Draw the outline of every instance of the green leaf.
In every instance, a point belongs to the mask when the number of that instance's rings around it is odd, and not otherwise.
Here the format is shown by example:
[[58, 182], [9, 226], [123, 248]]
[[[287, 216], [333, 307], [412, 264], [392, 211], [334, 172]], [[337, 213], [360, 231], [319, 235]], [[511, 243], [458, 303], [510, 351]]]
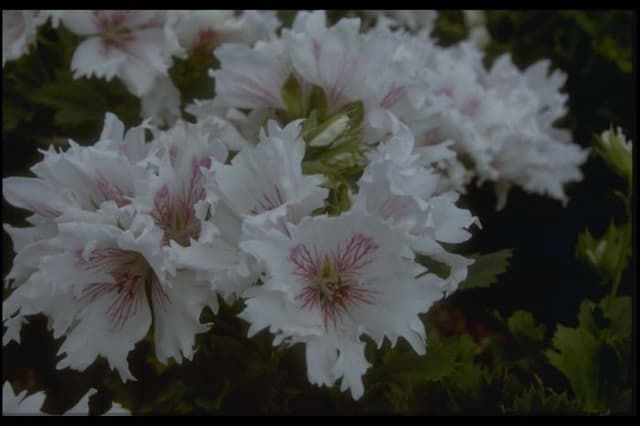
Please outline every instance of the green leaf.
[[630, 231], [629, 223], [618, 226], [611, 222], [604, 235], [599, 239], [594, 238], [588, 229], [579, 234], [576, 250], [577, 256], [585, 260], [590, 264], [602, 275], [602, 284], [610, 284], [618, 272], [618, 269], [625, 266], [631, 254], [631, 240], [627, 235]]
[[302, 90], [300, 84], [295, 76], [291, 73], [281, 88], [281, 95], [285, 106], [286, 112], [290, 120], [297, 118], [302, 118], [306, 116], [304, 106]]
[[416, 254], [415, 261], [428, 269], [428, 271], [424, 273], [432, 273], [443, 279], [449, 278], [451, 267], [445, 263], [436, 260], [421, 254]]
[[488, 287], [497, 281], [498, 276], [505, 272], [509, 264], [509, 260], [514, 252], [510, 249], [504, 249], [493, 253], [471, 256], [475, 260], [474, 264], [470, 265], [468, 269], [468, 278], [459, 285], [459, 290], [463, 290], [473, 288], [484, 288]]
[[547, 351], [547, 357], [552, 365], [559, 370], [566, 376], [577, 399], [585, 404], [586, 408], [595, 408], [598, 401], [598, 385], [599, 367], [595, 358], [600, 346], [596, 337], [583, 328], [573, 329], [559, 325], [552, 341], [555, 349]]
[[475, 362], [477, 347], [470, 335], [458, 335], [445, 339], [432, 339], [427, 342], [427, 353], [423, 356], [417, 355], [412, 350], [402, 351], [397, 349], [387, 352], [381, 364], [373, 368], [370, 379], [374, 382], [391, 382], [402, 383], [406, 386], [411, 387], [420, 383], [445, 381], [451, 386], [467, 390], [478, 387], [483, 376], [483, 371]]
[[507, 327], [519, 349], [523, 352], [528, 353], [534, 353], [543, 348], [545, 339], [546, 329], [544, 325], [536, 325], [533, 315], [529, 312], [520, 310], [513, 313], [507, 320]]
[[325, 93], [323, 89], [317, 85], [313, 85], [309, 95], [308, 106], [308, 111], [315, 111], [319, 122], [323, 122], [327, 119], [328, 111], [328, 101]]
[[546, 352], [549, 362], [567, 377], [577, 401], [589, 412], [606, 412], [618, 406], [618, 395], [624, 393], [630, 385], [630, 378], [631, 308], [630, 298], [626, 298], [606, 299], [597, 304], [588, 300], [583, 302], [579, 311], [579, 324], [577, 328], [558, 327], [553, 339], [553, 349]]

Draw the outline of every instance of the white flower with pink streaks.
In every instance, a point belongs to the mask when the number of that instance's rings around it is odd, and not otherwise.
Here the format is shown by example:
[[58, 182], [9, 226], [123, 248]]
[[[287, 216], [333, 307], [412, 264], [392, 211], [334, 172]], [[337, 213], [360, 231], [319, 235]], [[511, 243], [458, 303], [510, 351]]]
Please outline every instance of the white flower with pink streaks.
[[215, 178], [218, 185], [222, 201], [249, 224], [257, 226], [276, 226], [286, 233], [286, 223], [296, 223], [315, 209], [323, 207], [328, 190], [320, 186], [324, 183], [324, 177], [320, 175], [303, 175], [301, 165], [305, 152], [305, 144], [300, 134], [302, 121], [296, 120], [281, 128], [273, 121], [268, 121], [266, 129], [261, 130], [259, 143], [254, 147], [247, 147], [236, 156], [229, 165], [222, 165], [215, 173]]
[[157, 76], [166, 74], [172, 62], [172, 55], [180, 54], [181, 50], [171, 28], [166, 21], [166, 12], [159, 11], [112, 10], [98, 10], [94, 11], [66, 11], [61, 19], [63, 23], [70, 31], [87, 38], [75, 50], [71, 65], [75, 78], [94, 75], [109, 80], [116, 76], [122, 79], [132, 93], [139, 97], [147, 94], [152, 87]]
[[[362, 101], [365, 108], [365, 142], [374, 144], [386, 133], [384, 111], [391, 111], [403, 121], [419, 121], [420, 117], [416, 115], [424, 103], [427, 92], [424, 81], [419, 80], [418, 68], [422, 64], [414, 58], [411, 49], [406, 46], [410, 39], [409, 35], [382, 31], [366, 34], [360, 33], [360, 19], [342, 19], [336, 25], [328, 27], [325, 13], [321, 11], [297, 13], [292, 29], [283, 30], [281, 38], [258, 43], [252, 48], [237, 44], [226, 44], [216, 50], [216, 56], [220, 59], [221, 68], [211, 73], [216, 78], [216, 96], [214, 103], [218, 106], [259, 110], [266, 108], [278, 110], [285, 108], [282, 92], [283, 85], [291, 74], [297, 79], [305, 98], [311, 93], [312, 84], [323, 90], [327, 100], [328, 114], [335, 113], [351, 102]], [[426, 36], [414, 41], [427, 49], [432, 44]]]
[[275, 30], [281, 24], [273, 11], [245, 11], [241, 13], [230, 10], [200, 10], [198, 11], [168, 11], [168, 18], [172, 23], [181, 46], [188, 51], [202, 51], [208, 53], [212, 52], [215, 47], [221, 44], [231, 42], [243, 42], [249, 44], [259, 40], [266, 39], [275, 34]]
[[157, 149], [155, 162], [157, 171], [149, 174], [136, 182], [136, 207], [138, 212], [150, 215], [157, 226], [163, 231], [165, 244], [174, 241], [183, 246], [189, 245], [190, 239], [199, 237], [200, 221], [195, 214], [195, 205], [204, 199], [206, 194], [205, 179], [201, 169], [209, 170], [214, 162], [221, 164], [225, 162], [228, 154], [227, 148], [220, 140], [221, 129], [208, 123], [202, 124], [192, 124], [181, 121], [165, 132], [158, 133], [153, 142]]
[[521, 72], [512, 62], [509, 55], [500, 56], [487, 71], [482, 62], [483, 52], [468, 41], [447, 49], [437, 48], [425, 55], [425, 78], [429, 81], [431, 93], [420, 126], [412, 126], [419, 147], [428, 147], [443, 142], [450, 144], [481, 184], [486, 180], [493, 182], [498, 196], [498, 210], [505, 205], [509, 188], [517, 185], [530, 192], [550, 196], [566, 204], [568, 200], [563, 187], [568, 183], [582, 179], [579, 167], [586, 159], [586, 152], [572, 142], [568, 131], [553, 127], [553, 123], [566, 113], [567, 96], [560, 91], [567, 76], [557, 70], [549, 75], [549, 61], [543, 60]]
[[250, 336], [267, 327], [275, 335], [274, 346], [284, 341], [305, 344], [308, 378], [311, 383], [330, 386], [342, 377], [341, 390], [350, 389], [354, 399], [360, 398], [364, 392], [362, 377], [370, 365], [364, 355], [365, 344], [360, 338], [364, 333], [370, 336], [381, 346], [386, 336], [394, 346], [398, 338], [403, 336], [419, 354], [425, 353], [425, 330], [418, 314], [426, 312], [442, 295], [437, 277], [427, 274], [415, 278], [426, 270], [414, 262], [414, 256], [401, 232], [396, 231], [378, 219], [363, 212], [354, 210], [337, 217], [316, 216], [304, 218], [298, 225], [288, 225], [289, 236], [273, 230], [241, 243], [241, 247], [266, 264], [266, 275], [263, 285], [250, 288], [245, 293], [246, 307], [240, 316], [251, 324], [249, 331]]
[[51, 146], [48, 151], [42, 151], [44, 159], [30, 169], [37, 177], [11, 177], [3, 179], [3, 193], [6, 200], [12, 205], [34, 212], [29, 221], [34, 224], [82, 220], [111, 222], [113, 215], [96, 214], [103, 207], [108, 207], [105, 203], [116, 208], [128, 206], [131, 202], [134, 195], [134, 181], [143, 177], [147, 171], [140, 163], [148, 153], [144, 135], [145, 125], [134, 127], [125, 133], [123, 124], [112, 114], [107, 114], [103, 130], [95, 145], [86, 147], [69, 141], [70, 148], [63, 152], [58, 152]]
[[228, 107], [253, 109], [260, 108], [283, 108], [284, 104], [281, 94], [281, 89], [292, 69], [285, 45], [279, 38], [268, 42], [259, 41], [252, 47], [239, 43], [226, 43], [215, 49], [215, 55], [220, 62], [220, 68], [209, 73], [215, 80], [216, 103], [221, 106]]
[[[425, 102], [426, 90], [424, 82], [418, 79], [420, 62], [416, 61], [410, 43], [413, 39], [406, 34], [383, 31], [361, 33], [360, 19], [343, 19], [333, 26], [328, 27], [325, 13], [321, 11], [298, 13], [290, 31], [283, 31], [283, 39], [287, 44], [294, 72], [303, 86], [314, 84], [322, 88], [327, 96], [329, 112], [335, 112], [349, 102], [362, 101], [365, 108], [365, 143], [377, 143], [385, 134], [388, 126], [384, 119], [385, 112], [390, 111], [404, 122], [410, 122]], [[420, 44], [422, 48], [428, 50], [432, 43], [427, 37], [421, 37], [414, 42]]]
[[192, 278], [188, 273], [167, 279], [163, 267], [162, 232], [148, 223], [133, 230], [124, 231], [112, 225], [79, 223], [59, 224], [59, 234], [49, 242], [58, 251], [41, 259], [38, 270], [3, 303], [4, 320], [40, 313], [45, 314], [50, 320], [50, 325], [56, 338], [64, 336], [64, 341], [58, 353], [64, 356], [57, 368], [68, 367], [83, 371], [99, 356], [105, 357], [113, 369], [117, 370], [123, 380], [134, 379], [128, 368], [127, 355], [148, 333], [153, 321], [156, 352], [158, 359], [165, 363], [170, 356], [180, 362], [183, 356], [190, 359], [193, 355], [194, 334], [206, 331], [207, 326], [199, 323], [199, 315], [204, 306], [215, 303], [215, 295], [207, 289], [192, 285]]
[[462, 243], [472, 236], [467, 230], [474, 223], [479, 224], [478, 220], [468, 211], [455, 206], [458, 196], [456, 192], [436, 193], [439, 177], [433, 168], [422, 166], [420, 155], [414, 152], [414, 137], [410, 129], [402, 123], [397, 123], [398, 130], [389, 140], [378, 146], [377, 150], [370, 154], [370, 162], [358, 183], [359, 189], [355, 202], [355, 208], [361, 208], [390, 224], [401, 232], [405, 233], [412, 249], [416, 252], [448, 265], [450, 272], [442, 283], [444, 292], [451, 293], [467, 276], [467, 269], [472, 261], [444, 249], [440, 243]]
[[202, 281], [208, 282], [228, 300], [233, 300], [257, 280], [261, 271], [254, 258], [239, 249], [238, 244], [242, 238], [265, 229], [274, 228], [284, 233], [288, 232], [287, 223], [296, 223], [316, 209], [322, 207], [329, 190], [321, 187], [324, 177], [302, 175], [301, 164], [304, 154], [305, 146], [300, 136], [300, 122], [296, 121], [281, 129], [273, 120], [260, 133], [260, 141], [255, 147], [251, 146], [245, 148], [235, 156], [229, 165], [216, 163], [208, 175], [208, 188], [206, 201], [199, 205], [202, 231], [198, 239], [192, 239], [188, 248], [172, 243], [170, 256], [176, 267], [194, 269]]

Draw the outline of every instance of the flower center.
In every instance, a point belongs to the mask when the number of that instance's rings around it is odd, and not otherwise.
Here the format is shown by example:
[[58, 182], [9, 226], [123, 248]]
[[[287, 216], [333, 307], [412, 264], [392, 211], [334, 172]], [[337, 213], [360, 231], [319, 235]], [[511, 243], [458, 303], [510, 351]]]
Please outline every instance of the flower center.
[[180, 191], [176, 194], [172, 194], [166, 184], [159, 189], [154, 196], [154, 203], [151, 215], [158, 226], [164, 231], [163, 244], [167, 244], [172, 240], [183, 246], [190, 246], [190, 238], [197, 238], [201, 230], [201, 222], [195, 215], [194, 205], [205, 198], [206, 192], [204, 185], [204, 177], [200, 171], [200, 167], [209, 167], [211, 163], [210, 157], [200, 159], [193, 157], [191, 167], [191, 174], [189, 180], [183, 183]]
[[335, 250], [321, 255], [315, 247], [311, 251], [305, 244], [299, 244], [291, 249], [288, 259], [294, 264], [294, 273], [298, 278], [303, 286], [295, 298], [300, 304], [300, 309], [319, 309], [322, 315], [324, 327], [328, 328], [331, 323], [335, 329], [350, 308], [359, 304], [374, 304], [375, 289], [367, 288], [363, 275], [363, 269], [373, 261], [373, 255], [379, 247], [372, 238], [359, 234], [355, 234], [346, 240], [344, 245], [338, 243]]
[[111, 276], [112, 280], [92, 282], [83, 288], [80, 297], [76, 298], [77, 302], [91, 303], [102, 296], [109, 296], [113, 299], [106, 312], [113, 329], [120, 330], [131, 317], [135, 316], [145, 300], [145, 291], [149, 291], [151, 296], [163, 306], [169, 301], [167, 294], [163, 290], [157, 277], [143, 256], [136, 252], [114, 248], [94, 249], [85, 259], [80, 249], [76, 253], [76, 265], [88, 271], [103, 272]]

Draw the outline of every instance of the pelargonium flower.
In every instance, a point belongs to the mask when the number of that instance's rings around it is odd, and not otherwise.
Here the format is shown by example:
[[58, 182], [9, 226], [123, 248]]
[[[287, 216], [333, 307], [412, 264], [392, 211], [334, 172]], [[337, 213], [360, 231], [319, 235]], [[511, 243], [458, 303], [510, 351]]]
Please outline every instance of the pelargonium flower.
[[274, 230], [264, 232], [241, 243], [241, 247], [266, 264], [266, 275], [263, 285], [250, 288], [245, 293], [247, 308], [239, 315], [251, 324], [249, 330], [250, 336], [267, 327], [275, 335], [274, 346], [284, 341], [305, 344], [308, 379], [311, 383], [330, 386], [342, 377], [341, 390], [350, 389], [353, 397], [358, 400], [364, 393], [362, 376], [370, 365], [364, 355], [364, 342], [359, 338], [364, 334], [371, 336], [380, 346], [386, 336], [394, 346], [399, 336], [405, 338], [417, 353], [425, 352], [425, 330], [418, 314], [426, 312], [435, 301], [442, 297], [438, 278], [430, 273], [417, 277], [426, 270], [414, 262], [414, 256], [403, 235], [378, 219], [361, 211], [353, 210], [337, 217], [317, 216], [304, 218], [298, 225], [288, 225], [288, 235]]
[[246, 147], [234, 157], [230, 165], [215, 164], [208, 176], [207, 195], [204, 203], [200, 205], [203, 230], [199, 236], [192, 239], [188, 248], [172, 244], [171, 257], [176, 266], [197, 271], [202, 280], [207, 281], [228, 299], [239, 295], [258, 278], [260, 272], [255, 260], [239, 249], [238, 244], [243, 235], [259, 229], [275, 228], [287, 233], [287, 223], [296, 223], [314, 210], [323, 207], [328, 190], [320, 186], [324, 180], [321, 176], [302, 174], [301, 165], [306, 147], [300, 136], [300, 121], [293, 122], [281, 129], [272, 120], [261, 132], [259, 143], [254, 147]]
[[150, 215], [157, 226], [163, 231], [165, 244], [172, 240], [184, 246], [188, 245], [191, 238], [197, 238], [200, 231], [200, 221], [196, 218], [194, 206], [206, 196], [205, 179], [201, 169], [209, 169], [214, 161], [225, 163], [228, 153], [227, 148], [219, 139], [220, 129], [214, 126], [199, 124], [192, 124], [181, 121], [165, 132], [159, 133], [152, 143], [157, 148], [152, 161], [156, 162], [154, 173], [149, 173], [136, 181], [136, 207], [138, 212]]
[[554, 122], [565, 114], [567, 96], [559, 91], [567, 77], [557, 70], [549, 75], [549, 61], [540, 61], [523, 72], [514, 66], [507, 54], [496, 60], [490, 70], [486, 70], [482, 62], [482, 52], [471, 43], [466, 42], [453, 47], [430, 49], [425, 55], [425, 76], [432, 89], [419, 127], [413, 127], [418, 146], [427, 146], [450, 140], [460, 159], [477, 175], [480, 184], [486, 180], [494, 182], [498, 198], [498, 208], [503, 208], [509, 187], [517, 185], [530, 192], [548, 195], [566, 203], [564, 184], [582, 179], [579, 167], [586, 158], [586, 152], [572, 142], [569, 132], [553, 127]]
[[405, 234], [411, 248], [416, 252], [443, 263], [451, 268], [448, 277], [442, 282], [444, 291], [449, 294], [456, 289], [458, 284], [467, 277], [467, 268], [473, 261], [449, 252], [442, 247], [441, 243], [456, 244], [468, 240], [471, 235], [467, 230], [474, 223], [479, 225], [478, 220], [467, 210], [458, 208], [455, 204], [459, 196], [456, 192], [438, 192], [438, 182], [441, 178], [433, 168], [424, 166], [421, 162], [421, 155], [414, 152], [414, 136], [409, 128], [396, 120], [397, 128], [394, 135], [369, 155], [370, 161], [358, 183], [359, 191], [355, 199], [355, 206], [367, 211]]
[[58, 353], [66, 356], [58, 363], [58, 368], [69, 367], [83, 371], [99, 356], [105, 357], [112, 368], [116, 369], [123, 380], [133, 379], [127, 364], [127, 355], [147, 334], [153, 322], [156, 354], [160, 361], [166, 361], [169, 356], [181, 361], [183, 356], [190, 359], [193, 354], [194, 335], [208, 329], [198, 321], [201, 310], [208, 304], [215, 305], [215, 294], [207, 288], [192, 285], [193, 278], [186, 274], [175, 276], [168, 282], [163, 268], [162, 233], [149, 223], [124, 230], [112, 225], [83, 223], [65, 223], [58, 226], [58, 235], [48, 243], [57, 249], [55, 253], [42, 258], [36, 271], [3, 303], [3, 316], [5, 320], [40, 313], [48, 317], [55, 337], [65, 337]]
[[[325, 13], [321, 11], [298, 13], [291, 29], [283, 30], [281, 38], [257, 43], [253, 48], [229, 44], [222, 46], [215, 51], [222, 67], [212, 73], [216, 80], [216, 97], [214, 101], [217, 105], [235, 108], [287, 110], [287, 102], [296, 102], [301, 105], [312, 102], [313, 86], [320, 88], [326, 101], [327, 114], [334, 114], [352, 102], [362, 102], [365, 110], [366, 142], [375, 143], [379, 134], [375, 132], [378, 110], [391, 110], [399, 116], [404, 115], [409, 117], [424, 101], [422, 94], [427, 92], [415, 88], [418, 62], [414, 60], [411, 51], [403, 47], [409, 35], [381, 31], [365, 34], [360, 33], [360, 19], [343, 19], [331, 28], [327, 26]], [[302, 99], [283, 100], [283, 84], [292, 76], [300, 87]], [[420, 42], [426, 45], [431, 45], [427, 37], [421, 37]], [[287, 111], [295, 115], [301, 111]], [[306, 118], [298, 115], [294, 118]]]
[[243, 216], [249, 221], [276, 224], [283, 218], [288, 222], [297, 222], [312, 211], [323, 206], [323, 202], [329, 191], [321, 186], [325, 179], [319, 175], [303, 175], [301, 165], [305, 152], [305, 144], [300, 135], [301, 121], [294, 121], [281, 129], [274, 121], [268, 121], [266, 130], [261, 131], [259, 143], [254, 147], [247, 147], [234, 157], [230, 165], [223, 165], [216, 172], [216, 180], [223, 199], [236, 214]]
[[[151, 308], [153, 313], [156, 354], [161, 362], [173, 356], [177, 361], [193, 356], [194, 335], [208, 329], [198, 319], [205, 305], [217, 308], [216, 294], [207, 286], [198, 285], [189, 271], [167, 271], [167, 246], [169, 239], [186, 243], [199, 232], [199, 220], [194, 217], [194, 206], [204, 194], [200, 174], [203, 162], [210, 162], [213, 153], [224, 159], [227, 152], [223, 144], [210, 144], [209, 134], [177, 127], [171, 134], [179, 140], [169, 141], [160, 139], [145, 145], [144, 125], [125, 132], [122, 123], [109, 114], [99, 142], [90, 148], [74, 145], [65, 153], [46, 152], [45, 160], [32, 168], [39, 178], [8, 178], [3, 181], [5, 196], [10, 203], [35, 212], [29, 220], [37, 226], [30, 230], [6, 228], [14, 240], [14, 248], [18, 253], [10, 278], [20, 284], [4, 303], [3, 320], [7, 329], [3, 341], [19, 340], [19, 331], [25, 316], [42, 313], [49, 317], [55, 336], [66, 336], [60, 351], [68, 356], [58, 365], [83, 370], [99, 355], [105, 356], [113, 368], [117, 369], [123, 379], [131, 378], [126, 359], [128, 352], [146, 335], [151, 324]], [[144, 196], [149, 191], [151, 209], [145, 209]], [[88, 338], [93, 342], [90, 350], [82, 349]], [[141, 194], [139, 188], [150, 190]]]
[[17, 207], [29, 210], [34, 213], [30, 220], [33, 224], [45, 221], [64, 221], [71, 217], [77, 217], [84, 213], [94, 212], [105, 202], [110, 201], [121, 207], [130, 204], [134, 193], [134, 182], [145, 175], [145, 168], [140, 163], [146, 157], [148, 148], [145, 144], [144, 130], [146, 125], [135, 127], [125, 133], [123, 124], [112, 114], [107, 114], [103, 130], [97, 142], [93, 146], [83, 147], [69, 140], [69, 149], [64, 152], [58, 152], [51, 146], [48, 151], [42, 151], [44, 159], [30, 169], [37, 177], [11, 177], [3, 179], [3, 193], [8, 202]]
[[252, 43], [259, 40], [265, 39], [274, 34], [280, 23], [273, 11], [257, 11], [247, 10], [239, 14], [232, 10], [201, 10], [197, 11], [168, 11], [168, 18], [174, 28], [181, 46], [188, 51], [200, 51], [209, 52], [222, 43], [239, 42]]
[[130, 221], [133, 212], [129, 209], [123, 209], [131, 203], [134, 190], [133, 181], [146, 173], [142, 164], [148, 153], [144, 135], [145, 125], [134, 127], [125, 133], [123, 124], [112, 114], [107, 114], [103, 130], [97, 143], [91, 147], [82, 147], [72, 142], [67, 152], [56, 152], [52, 147], [43, 153], [45, 158], [31, 169], [36, 177], [11, 177], [3, 179], [3, 194], [6, 200], [15, 207], [26, 209], [34, 214], [26, 219], [34, 227], [16, 228], [5, 224], [4, 229], [12, 239], [15, 256], [12, 269], [5, 279], [10, 283], [19, 284], [35, 271], [40, 258], [54, 250], [48, 244], [48, 240], [57, 234], [57, 223], [83, 221], [121, 224]]
[[109, 80], [116, 76], [122, 79], [132, 93], [139, 97], [147, 94], [152, 87], [157, 76], [166, 75], [172, 60], [171, 55], [181, 54], [180, 48], [170, 26], [166, 25], [166, 12], [156, 11], [99, 10], [95, 11], [67, 11], [61, 18], [64, 25], [71, 31], [79, 35], [87, 37], [75, 50], [71, 65], [75, 78], [94, 75]]

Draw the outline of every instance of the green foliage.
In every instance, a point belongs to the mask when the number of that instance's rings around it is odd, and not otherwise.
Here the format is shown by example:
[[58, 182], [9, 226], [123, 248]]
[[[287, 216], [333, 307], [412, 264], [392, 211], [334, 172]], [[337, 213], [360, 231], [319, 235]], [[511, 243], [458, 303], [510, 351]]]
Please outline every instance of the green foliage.
[[507, 327], [515, 343], [521, 351], [534, 353], [542, 349], [545, 342], [546, 328], [544, 325], [536, 325], [533, 315], [529, 312], [520, 310], [514, 313], [507, 321]]
[[294, 119], [306, 116], [305, 115], [305, 106], [303, 100], [303, 95], [302, 90], [297, 78], [292, 73], [284, 83], [281, 92], [282, 99], [284, 104], [287, 115], [283, 120], [285, 122], [291, 121]]
[[213, 97], [215, 92], [214, 87], [214, 81], [208, 74], [209, 69], [218, 67], [218, 61], [211, 51], [197, 51], [190, 55], [185, 59], [174, 59], [174, 63], [169, 72], [169, 76], [181, 95], [182, 108], [197, 99], [208, 99]]
[[421, 399], [420, 395], [428, 394], [435, 391], [442, 392], [450, 396], [446, 403], [455, 405], [455, 395], [465, 394], [478, 396], [482, 386], [489, 378], [487, 374], [475, 361], [478, 349], [472, 338], [467, 335], [458, 335], [446, 339], [434, 338], [427, 341], [427, 353], [422, 357], [406, 346], [393, 349], [386, 347], [380, 362], [375, 364], [366, 377], [367, 386], [371, 387], [371, 395], [382, 392], [386, 403], [396, 412], [418, 412], [424, 409], [427, 402]]
[[579, 325], [575, 329], [559, 325], [553, 339], [553, 349], [546, 352], [549, 362], [567, 377], [574, 395], [581, 407], [590, 412], [608, 413], [611, 409], [628, 411], [631, 407], [620, 403], [620, 396], [630, 391], [630, 378], [629, 373], [631, 334], [631, 302], [629, 297], [622, 297], [614, 300], [613, 305], [606, 299], [597, 304], [587, 300], [582, 303], [579, 314]]
[[96, 78], [84, 78], [74, 79], [70, 67], [72, 54], [80, 40], [77, 36], [69, 32], [62, 26], [54, 30], [47, 24], [39, 34], [37, 41], [27, 54], [17, 60], [8, 62], [3, 71], [3, 139], [29, 140], [44, 145], [63, 143], [70, 137], [80, 142], [87, 141], [97, 136], [106, 112], [112, 112], [119, 116], [128, 127], [140, 121], [139, 102], [118, 79], [109, 82]]
[[504, 249], [492, 253], [480, 255], [476, 255], [470, 256], [476, 261], [468, 268], [468, 278], [459, 285], [460, 290], [475, 288], [485, 288], [497, 282], [498, 276], [506, 272], [509, 264], [509, 260], [513, 254], [512, 249]]
[[591, 234], [588, 229], [579, 234], [576, 250], [576, 254], [594, 267], [601, 275], [603, 284], [610, 284], [616, 275], [622, 261], [625, 265], [631, 254], [631, 245], [628, 236], [630, 230], [627, 223], [617, 227], [612, 221], [604, 235], [599, 239], [594, 238]]
[[502, 408], [505, 413], [532, 414], [557, 414], [562, 413], [569, 414], [579, 412], [579, 408], [568, 398], [565, 392], [559, 394], [550, 388], [539, 388], [532, 385], [516, 395], [510, 407]]
[[439, 12], [438, 16], [435, 22], [435, 26], [434, 33], [437, 37], [438, 43], [444, 46], [448, 46], [464, 40], [468, 35], [468, 30], [465, 24], [463, 14], [461, 10], [445, 10]]

